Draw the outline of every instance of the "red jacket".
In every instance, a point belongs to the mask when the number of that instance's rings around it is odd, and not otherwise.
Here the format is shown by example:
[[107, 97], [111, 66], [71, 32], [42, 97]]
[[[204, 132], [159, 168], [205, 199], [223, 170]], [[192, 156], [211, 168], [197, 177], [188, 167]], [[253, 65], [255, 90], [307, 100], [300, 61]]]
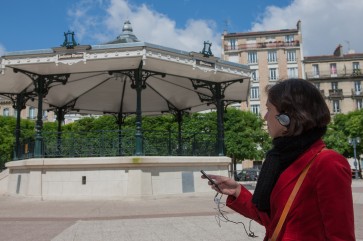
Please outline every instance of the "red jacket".
[[[351, 184], [352, 178], [350, 165], [344, 157], [332, 150], [323, 150], [316, 158], [313, 162], [309, 170], [291, 207], [277, 240], [298, 240], [305, 241], [324, 240], [335, 241], [340, 240], [348, 241], [355, 240], [354, 227], [354, 217]], [[239, 213], [258, 222], [266, 228], [266, 235], [265, 240], [271, 237], [277, 223], [287, 200], [301, 172], [308, 163], [325, 145], [320, 139], [315, 143], [281, 174], [270, 196], [271, 212], [270, 217], [264, 212], [259, 211], [252, 202], [252, 195], [247, 189], [242, 186], [240, 195], [237, 199], [232, 196], [227, 197], [227, 206]]]

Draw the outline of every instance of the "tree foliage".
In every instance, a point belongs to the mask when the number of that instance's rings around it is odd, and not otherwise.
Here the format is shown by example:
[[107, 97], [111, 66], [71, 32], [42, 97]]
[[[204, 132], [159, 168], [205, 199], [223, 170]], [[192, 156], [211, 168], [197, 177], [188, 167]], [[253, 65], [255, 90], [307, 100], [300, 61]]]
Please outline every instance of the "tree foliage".
[[[225, 154], [237, 162], [247, 159], [261, 161], [264, 157], [265, 153], [271, 146], [271, 141], [264, 127], [264, 122], [261, 117], [257, 116], [250, 112], [243, 111], [232, 108], [228, 108], [224, 114], [224, 126]], [[324, 138], [328, 147], [336, 150], [340, 153], [347, 157], [353, 157], [353, 148], [348, 142], [348, 137], [363, 137], [363, 110], [342, 114], [338, 114], [333, 119]], [[217, 113], [213, 111], [206, 113], [195, 113], [183, 115], [183, 121], [181, 127], [183, 141], [187, 143], [194, 139], [196, 133], [203, 137], [199, 141], [205, 143], [211, 150], [216, 148], [215, 144], [217, 137]], [[106, 115], [97, 118], [93, 117], [86, 117], [72, 123], [62, 126], [62, 136], [70, 132], [74, 136], [80, 133], [90, 138], [99, 138], [100, 135], [110, 130], [118, 130], [115, 117], [110, 115]], [[160, 145], [166, 145], [165, 140], [167, 138], [164, 133], [172, 133], [175, 139], [177, 138], [178, 124], [174, 115], [170, 114], [165, 114], [158, 116], [144, 116], [142, 119], [142, 124], [145, 140], [158, 140]], [[16, 119], [13, 117], [4, 117], [0, 116], [0, 166], [12, 159], [15, 136]], [[21, 140], [34, 139], [35, 129], [35, 123], [31, 120], [21, 120]], [[133, 138], [135, 131], [135, 116], [132, 115], [125, 118], [121, 128], [124, 131]], [[43, 126], [43, 133], [51, 132], [56, 133], [59, 124], [47, 122]], [[357, 147], [357, 155], [362, 154], [363, 140]], [[211, 155], [217, 154], [211, 151]]]
[[348, 139], [351, 138], [360, 137], [362, 141], [358, 144], [356, 149], [358, 158], [362, 154], [363, 146], [362, 140], [363, 138], [363, 110], [358, 110], [356, 111], [350, 112], [347, 114], [337, 114], [333, 119], [331, 123], [329, 124], [327, 133], [324, 138], [328, 148], [334, 149], [346, 157], [353, 157], [354, 155], [352, 146], [349, 144]]
[[[8, 116], [0, 116], [0, 169], [4, 167], [5, 163], [6, 162], [12, 159], [14, 147], [15, 137], [16, 122], [16, 118]], [[20, 124], [21, 132], [20, 139], [30, 139], [34, 137], [34, 127], [35, 125], [33, 121], [29, 120], [21, 120]]]
[[251, 112], [237, 110], [233, 108], [229, 108], [225, 116], [225, 141], [227, 156], [237, 159], [241, 161], [245, 159], [255, 160], [259, 161], [263, 159], [265, 153], [271, 146], [271, 142], [267, 133], [264, 129], [263, 123], [264, 123], [262, 119]]

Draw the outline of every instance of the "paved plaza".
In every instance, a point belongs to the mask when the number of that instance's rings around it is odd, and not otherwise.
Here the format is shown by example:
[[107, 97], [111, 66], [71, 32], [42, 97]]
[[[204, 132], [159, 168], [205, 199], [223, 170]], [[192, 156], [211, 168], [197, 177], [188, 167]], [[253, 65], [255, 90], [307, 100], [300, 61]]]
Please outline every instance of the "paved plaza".
[[[213, 193], [205, 193], [203, 194], [191, 194], [172, 196], [162, 196], [155, 198], [127, 198], [123, 200], [71, 201], [40, 200], [20, 197], [0, 196], [0, 240], [23, 241], [71, 241], [111, 241], [115, 240], [128, 241], [136, 241], [140, 240], [151, 241], [222, 241], [261, 240], [264, 234], [264, 228], [254, 222], [251, 223], [251, 229], [258, 238], [247, 237], [242, 224], [227, 223], [218, 221], [216, 207]], [[358, 241], [363, 241], [363, 180], [353, 180], [353, 192], [355, 215], [356, 237]], [[249, 230], [249, 220], [224, 207], [228, 218], [237, 222], [243, 222]]]

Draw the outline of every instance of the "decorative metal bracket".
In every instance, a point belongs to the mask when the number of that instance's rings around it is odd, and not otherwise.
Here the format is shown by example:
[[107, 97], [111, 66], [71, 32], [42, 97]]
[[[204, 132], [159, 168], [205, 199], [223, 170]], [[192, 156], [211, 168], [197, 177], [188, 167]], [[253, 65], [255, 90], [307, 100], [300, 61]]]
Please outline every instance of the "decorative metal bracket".
[[135, 113], [127, 113], [117, 112], [119, 113], [113, 112], [103, 112], [103, 114], [107, 114], [112, 115], [115, 119], [115, 123], [120, 126], [121, 125], [125, 123], [125, 119], [130, 115], [131, 115]]
[[53, 106], [55, 105], [50, 105], [51, 108], [47, 110], [56, 112], [57, 116], [57, 120], [59, 121], [63, 121], [64, 119], [64, 117], [69, 111], [74, 110], [74, 107], [78, 99], [78, 98], [75, 99], [65, 105], [61, 107]]
[[[212, 96], [197, 92], [197, 93], [199, 97], [202, 102], [207, 102], [215, 104], [216, 101], [219, 96], [222, 99], [226, 98], [224, 94], [227, 87], [235, 83], [236, 82], [242, 82], [243, 80], [244, 79], [233, 81], [217, 83], [195, 79], [190, 79], [192, 83], [194, 89], [196, 90], [200, 88], [207, 89], [212, 93]], [[218, 87], [216, 86], [220, 85], [220, 91]]]
[[[109, 75], [113, 75], [116, 73], [118, 74], [127, 76], [131, 81], [131, 88], [134, 89], [137, 87], [137, 82], [136, 71], [139, 71], [137, 70], [119, 70], [117, 71], [109, 71]], [[167, 75], [164, 73], [156, 72], [141, 70], [141, 85], [142, 89], [145, 89], [146, 87], [146, 80], [151, 76], [159, 75], [164, 78]]]
[[[16, 73], [20, 72], [28, 76], [33, 82], [35, 89], [33, 90], [37, 93], [42, 93], [44, 97], [47, 94], [53, 83], [61, 83], [64, 85], [66, 84], [70, 76], [70, 74], [41, 75], [27, 71], [19, 69], [14, 68], [13, 71]], [[45, 81], [38, 81], [39, 79], [43, 79]]]
[[32, 91], [33, 92], [26, 92], [24, 91], [18, 94], [6, 93], [2, 93], [0, 94], [10, 99], [13, 105], [12, 106], [13, 108], [17, 110], [21, 110], [26, 108], [26, 104], [29, 99], [35, 100], [33, 99], [36, 97], [36, 93]]
[[115, 114], [112, 115], [115, 117], [116, 123], [119, 127], [120, 126], [125, 123], [125, 119], [131, 114], [128, 113], [118, 113], [117, 115]]
[[224, 100], [224, 111], [226, 114], [228, 106], [230, 106], [230, 105], [241, 101], [235, 100]]
[[169, 114], [170, 113], [175, 116], [178, 121], [180, 120], [178, 119], [180, 119], [182, 115], [189, 113], [188, 111], [187, 113], [187, 110], [191, 110], [191, 108], [181, 109], [179, 109], [169, 102], [167, 102], [169, 110]]

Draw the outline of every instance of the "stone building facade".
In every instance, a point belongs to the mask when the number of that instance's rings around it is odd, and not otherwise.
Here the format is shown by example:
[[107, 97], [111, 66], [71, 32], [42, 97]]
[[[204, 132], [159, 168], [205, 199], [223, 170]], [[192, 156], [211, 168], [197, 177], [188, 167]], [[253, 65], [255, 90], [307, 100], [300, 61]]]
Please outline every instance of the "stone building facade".
[[320, 56], [304, 56], [303, 51], [303, 41], [301, 30], [301, 22], [298, 21], [296, 29], [287, 29], [268, 31], [233, 33], [224, 33], [222, 36], [222, 56], [225, 60], [249, 65], [253, 72], [251, 78], [251, 87], [249, 101], [246, 103], [242, 103], [241, 108], [245, 110], [249, 110], [263, 117], [266, 112], [265, 102], [267, 98], [265, 90], [266, 86], [276, 83], [276, 81], [294, 77], [303, 78], [312, 82], [322, 93], [330, 110], [332, 115], [339, 113], [346, 113], [363, 108], [362, 98], [363, 99], [362, 91], [363, 73], [361, 69], [363, 62], [363, 53], [355, 53], [351, 49], [344, 55], [342, 46], [338, 45], [333, 54]]
[[304, 62], [306, 74], [306, 79], [314, 83], [317, 88], [321, 90], [321, 92], [325, 98], [330, 110], [332, 114], [343, 113], [347, 113], [351, 111], [359, 110], [363, 108], [363, 93], [362, 89], [363, 75], [361, 68], [363, 64], [363, 54], [351, 51], [346, 54], [343, 53], [343, 49], [341, 45], [339, 45], [332, 55], [314, 56], [305, 57]]
[[254, 113], [264, 115], [266, 112], [266, 96], [265, 92], [266, 86], [276, 83], [277, 80], [295, 77], [303, 78], [304, 72], [302, 63], [303, 57], [301, 27], [301, 22], [299, 21], [296, 29], [288, 29], [268, 31], [233, 33], [224, 33], [222, 36], [222, 56], [225, 60], [239, 63], [247, 65], [251, 68], [252, 72], [250, 90], [250, 95], [248, 103], [242, 103], [242, 109], [248, 109]]
[[[16, 117], [17, 113], [16, 109], [13, 108], [13, 104], [11, 100], [0, 96], [0, 115], [3, 116], [11, 116]], [[29, 106], [25, 106], [27, 107], [21, 111], [21, 118], [24, 119], [36, 120], [37, 114], [37, 108]], [[49, 121], [51, 122], [55, 121], [56, 115], [55, 117], [54, 112], [50, 111], [43, 111], [43, 121]]]

